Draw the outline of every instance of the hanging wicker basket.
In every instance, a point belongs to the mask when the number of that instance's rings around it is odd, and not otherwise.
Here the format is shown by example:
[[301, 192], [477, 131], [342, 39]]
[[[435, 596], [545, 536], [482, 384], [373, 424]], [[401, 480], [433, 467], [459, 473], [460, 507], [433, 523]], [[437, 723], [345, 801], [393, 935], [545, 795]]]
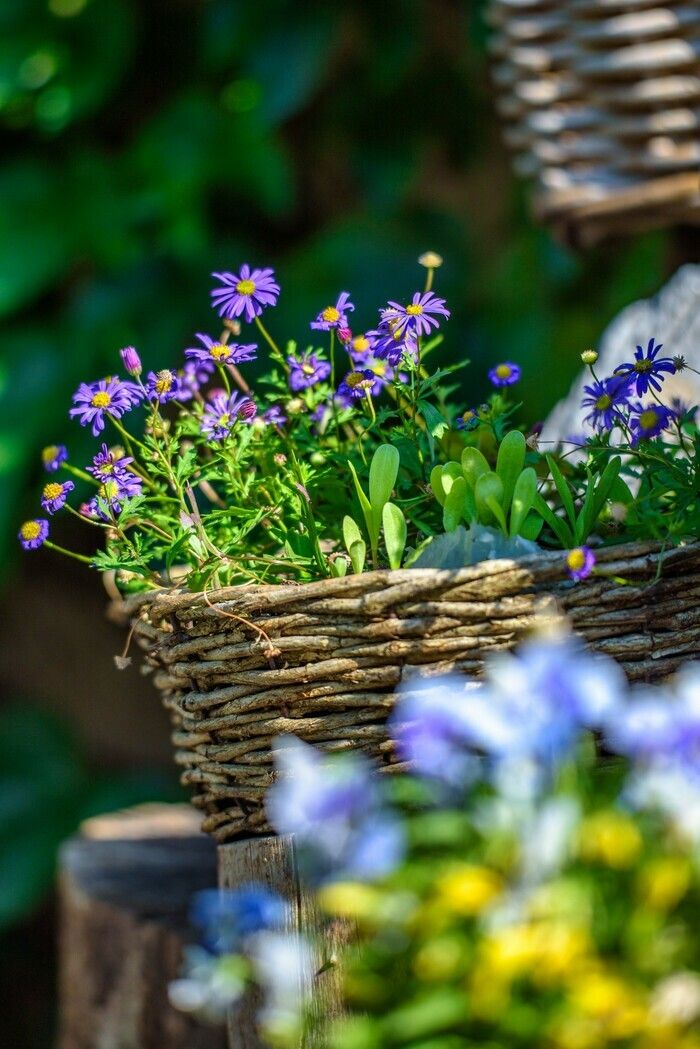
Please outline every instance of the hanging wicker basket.
[[456, 571], [424, 570], [383, 571], [301, 585], [258, 585], [230, 588], [206, 595], [172, 591], [135, 596], [122, 605], [150, 664], [156, 668], [155, 682], [174, 721], [173, 740], [184, 783], [193, 790], [193, 803], [205, 812], [204, 828], [220, 842], [269, 831], [264, 812], [264, 796], [272, 780], [272, 740], [281, 733], [292, 733], [329, 751], [358, 750], [370, 755], [385, 772], [400, 768], [385, 724], [393, 705], [395, 689], [412, 674], [434, 675], [453, 670], [478, 674], [488, 653], [511, 646], [534, 625], [553, 597], [576, 631], [594, 648], [618, 660], [630, 679], [661, 680], [682, 662], [700, 655], [700, 543], [663, 553], [652, 543], [605, 548], [598, 552], [598, 574], [574, 585], [565, 576], [561, 552], [525, 561], [493, 561]]
[[493, 29], [492, 46], [499, 112], [505, 122], [505, 140], [514, 152], [517, 172], [535, 181], [535, 212], [571, 244], [591, 244], [608, 237], [665, 225], [700, 222], [700, 6], [696, 0], [489, 0], [488, 17]]

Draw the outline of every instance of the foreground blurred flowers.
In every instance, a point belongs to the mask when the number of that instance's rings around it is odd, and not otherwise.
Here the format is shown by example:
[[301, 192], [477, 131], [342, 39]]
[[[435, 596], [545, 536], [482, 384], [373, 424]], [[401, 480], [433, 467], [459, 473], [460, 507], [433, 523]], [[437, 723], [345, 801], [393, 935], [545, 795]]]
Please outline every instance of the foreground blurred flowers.
[[[556, 631], [526, 642], [517, 653], [496, 656], [479, 683], [458, 677], [408, 682], [398, 697], [392, 733], [415, 770], [405, 777], [378, 776], [359, 756], [328, 757], [295, 739], [281, 740], [278, 754], [279, 779], [268, 797], [268, 815], [279, 833], [295, 833], [319, 908], [331, 919], [347, 919], [359, 928], [358, 943], [343, 960], [346, 1016], [314, 1036], [333, 1049], [378, 1049], [385, 1046], [445, 1049], [482, 1045], [499, 1049], [596, 1049], [607, 1046], [647, 1049], [696, 1049], [700, 1044], [700, 946], [696, 932], [700, 892], [700, 667], [688, 667], [666, 687], [629, 686], [614, 662], [591, 654], [566, 634]], [[313, 947], [277, 929], [226, 963], [230, 966], [248, 964], [248, 978], [269, 988], [260, 1026], [272, 1045], [296, 1045], [309, 1015], [303, 1006], [314, 989]]]

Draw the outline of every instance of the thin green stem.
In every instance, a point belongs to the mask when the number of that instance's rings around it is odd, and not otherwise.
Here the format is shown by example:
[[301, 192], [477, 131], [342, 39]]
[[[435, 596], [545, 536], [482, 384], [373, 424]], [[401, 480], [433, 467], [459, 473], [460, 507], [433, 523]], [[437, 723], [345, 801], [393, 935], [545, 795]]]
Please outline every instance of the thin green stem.
[[73, 551], [71, 551], [57, 544], [52, 541], [46, 540], [44, 544], [47, 548], [60, 553], [73, 559], [85, 564], [92, 565], [95, 558], [79, 554]]
[[290, 367], [280, 349], [258, 316], [255, 320], [256, 325], [264, 338], [272, 350], [274, 355], [278, 361], [283, 367], [288, 374], [290, 371]]
[[99, 487], [99, 482], [92, 476], [85, 471], [68, 463], [64, 463], [61, 467], [80, 479], [98, 487]]
[[374, 407], [370, 390], [365, 390], [365, 398], [367, 402], [372, 420], [372, 422], [376, 422], [376, 413]]

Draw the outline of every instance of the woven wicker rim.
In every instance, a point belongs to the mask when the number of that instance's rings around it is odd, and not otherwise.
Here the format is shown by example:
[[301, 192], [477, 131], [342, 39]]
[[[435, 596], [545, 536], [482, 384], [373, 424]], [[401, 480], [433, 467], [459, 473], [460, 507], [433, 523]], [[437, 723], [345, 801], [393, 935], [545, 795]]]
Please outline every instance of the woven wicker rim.
[[394, 692], [415, 674], [422, 676], [456, 670], [478, 675], [489, 652], [510, 647], [535, 625], [554, 600], [588, 644], [618, 660], [631, 679], [656, 680], [674, 671], [683, 660], [700, 656], [700, 543], [668, 550], [650, 542], [598, 549], [597, 574], [576, 585], [568, 579], [562, 551], [520, 561], [491, 561], [455, 571], [425, 570], [382, 571], [300, 585], [247, 585], [222, 589], [207, 595], [175, 591], [134, 596], [121, 607], [131, 616], [135, 636], [156, 671], [155, 681], [174, 720], [175, 757], [199, 807], [207, 813], [204, 825], [221, 842], [246, 834], [268, 832], [262, 799], [273, 778], [272, 745], [276, 736], [290, 732], [329, 751], [356, 749], [374, 758], [386, 772], [397, 768], [397, 758], [385, 724], [394, 703]]

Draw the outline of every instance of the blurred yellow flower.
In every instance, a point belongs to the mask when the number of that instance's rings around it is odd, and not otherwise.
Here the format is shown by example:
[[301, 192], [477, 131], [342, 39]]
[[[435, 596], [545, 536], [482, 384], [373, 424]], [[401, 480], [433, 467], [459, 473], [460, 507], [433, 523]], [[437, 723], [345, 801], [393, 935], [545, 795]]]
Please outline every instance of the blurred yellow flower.
[[453, 913], [466, 917], [478, 915], [503, 893], [503, 881], [499, 874], [487, 867], [464, 863], [439, 879], [437, 886], [439, 900]]
[[645, 1029], [648, 1021], [648, 1009], [645, 997], [641, 991], [628, 984], [619, 976], [601, 970], [581, 974], [580, 978], [572, 984], [569, 994], [570, 1003], [576, 1011], [599, 1021], [603, 1024], [606, 1037], [610, 1040], [619, 1040], [633, 1037]]
[[598, 812], [584, 820], [579, 830], [579, 852], [582, 859], [588, 862], [596, 862], [618, 870], [628, 869], [636, 863], [642, 849], [642, 838], [639, 830], [632, 818], [621, 812], [610, 809]]
[[336, 917], [359, 920], [367, 920], [375, 917], [380, 913], [382, 902], [382, 894], [369, 885], [357, 882], [335, 882], [322, 887], [318, 891], [318, 901], [323, 910]]
[[642, 868], [638, 876], [637, 888], [640, 899], [644, 906], [660, 912], [667, 912], [678, 904], [689, 888], [691, 877], [691, 867], [687, 857], [677, 855], [654, 859]]

